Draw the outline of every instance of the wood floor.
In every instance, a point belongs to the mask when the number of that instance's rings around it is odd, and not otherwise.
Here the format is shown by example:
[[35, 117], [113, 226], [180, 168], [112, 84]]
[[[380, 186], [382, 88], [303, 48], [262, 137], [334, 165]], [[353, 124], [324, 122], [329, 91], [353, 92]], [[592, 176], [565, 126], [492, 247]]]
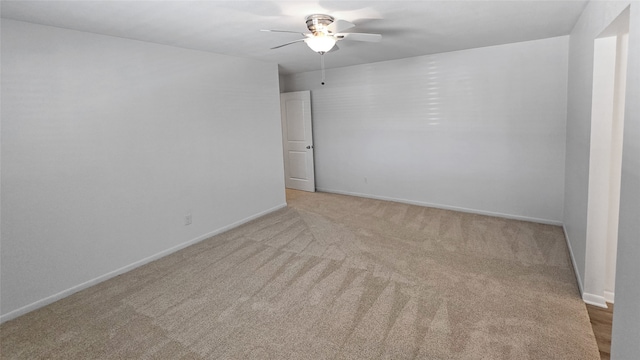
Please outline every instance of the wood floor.
[[613, 311], [614, 306], [612, 303], [607, 303], [608, 307], [607, 309], [587, 304], [586, 306], [589, 314], [590, 320], [596, 339], [602, 360], [610, 360], [610, 354]]

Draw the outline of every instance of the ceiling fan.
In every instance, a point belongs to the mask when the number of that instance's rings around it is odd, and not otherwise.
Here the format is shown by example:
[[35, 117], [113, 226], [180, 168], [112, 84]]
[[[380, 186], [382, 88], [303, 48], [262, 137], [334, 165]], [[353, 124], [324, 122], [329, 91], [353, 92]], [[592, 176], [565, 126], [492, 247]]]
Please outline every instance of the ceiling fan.
[[280, 30], [263, 30], [261, 31], [274, 32], [297, 33], [304, 36], [304, 38], [296, 40], [271, 48], [272, 49], [277, 49], [295, 43], [304, 41], [312, 50], [322, 55], [331, 50], [337, 50], [336, 41], [347, 40], [371, 42], [380, 42], [382, 37], [380, 34], [362, 33], [345, 33], [342, 31], [355, 27], [354, 23], [344, 20], [336, 20], [332, 16], [324, 14], [313, 14], [306, 17], [306, 23], [309, 33], [302, 33], [294, 31]]
[[324, 85], [324, 54], [330, 51], [334, 51], [338, 50], [336, 42], [343, 40], [373, 42], [377, 42], [381, 41], [382, 35], [378, 34], [364, 33], [346, 33], [342, 31], [355, 27], [355, 24], [345, 20], [337, 20], [332, 16], [324, 14], [313, 14], [306, 17], [306, 23], [309, 33], [303, 33], [295, 31], [281, 30], [260, 30], [268, 32], [295, 33], [303, 35], [305, 37], [271, 48], [276, 49], [299, 42], [304, 42], [315, 52], [321, 54], [322, 85]]

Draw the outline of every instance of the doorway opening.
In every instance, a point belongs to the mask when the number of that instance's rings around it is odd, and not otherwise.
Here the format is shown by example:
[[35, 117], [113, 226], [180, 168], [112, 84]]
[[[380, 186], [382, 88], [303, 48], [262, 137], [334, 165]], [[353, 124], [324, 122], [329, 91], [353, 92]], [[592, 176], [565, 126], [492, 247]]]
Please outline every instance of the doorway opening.
[[626, 87], [629, 22], [629, 8], [627, 8], [594, 40], [594, 57], [589, 174], [587, 221], [587, 235], [583, 300], [589, 304], [606, 308], [608, 303], [613, 303], [615, 295], [615, 281], [621, 172], [625, 98]]

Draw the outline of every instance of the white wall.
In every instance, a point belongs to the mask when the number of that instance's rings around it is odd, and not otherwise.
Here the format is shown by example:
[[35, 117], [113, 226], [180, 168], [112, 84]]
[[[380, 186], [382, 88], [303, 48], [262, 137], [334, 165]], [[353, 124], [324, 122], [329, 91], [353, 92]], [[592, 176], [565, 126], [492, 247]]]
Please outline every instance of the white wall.
[[[317, 186], [320, 190], [391, 199], [420, 204], [478, 212], [559, 224], [562, 220], [564, 167], [568, 37], [561, 37], [327, 70], [325, 86], [321, 86], [318, 71], [284, 76], [284, 91], [311, 90], [315, 145]], [[331, 63], [331, 53], [326, 55], [326, 62]]]
[[626, 104], [624, 126], [623, 154], [618, 237], [618, 249], [616, 273], [616, 304], [614, 315], [612, 342], [612, 359], [631, 359], [640, 354], [640, 342], [637, 337], [640, 332], [640, 260], [640, 190], [640, 100], [640, 42], [640, 3], [632, 2], [631, 7]]
[[570, 37], [567, 136], [566, 178], [565, 187], [565, 213], [564, 222], [579, 276], [584, 278], [584, 271], [586, 243], [587, 197], [589, 165], [590, 115], [592, 104], [591, 95], [594, 59], [593, 54], [595, 38], [630, 4], [631, 8], [627, 80], [626, 107], [624, 119], [624, 135], [618, 237], [618, 247], [615, 290], [616, 304], [614, 314], [612, 341], [612, 359], [634, 359], [640, 351], [640, 343], [637, 338], [640, 333], [640, 242], [637, 237], [640, 232], [640, 149], [640, 96], [640, 3], [627, 1], [593, 1], [588, 4], [573, 30]]
[[[1, 308], [3, 321], [190, 243], [285, 204], [280, 124], [277, 65], [148, 43], [18, 22], [2, 19], [2, 201]], [[193, 225], [183, 225], [185, 213], [192, 213]]]

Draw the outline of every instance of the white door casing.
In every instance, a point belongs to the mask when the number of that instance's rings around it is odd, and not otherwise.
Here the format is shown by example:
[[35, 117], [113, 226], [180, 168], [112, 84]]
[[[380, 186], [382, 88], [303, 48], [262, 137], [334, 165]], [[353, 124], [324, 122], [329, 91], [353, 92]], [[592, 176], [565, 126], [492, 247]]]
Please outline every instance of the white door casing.
[[285, 178], [285, 184], [286, 188], [315, 192], [315, 186], [312, 126], [310, 96], [310, 91], [297, 91], [299, 92], [281, 93], [281, 112]]

